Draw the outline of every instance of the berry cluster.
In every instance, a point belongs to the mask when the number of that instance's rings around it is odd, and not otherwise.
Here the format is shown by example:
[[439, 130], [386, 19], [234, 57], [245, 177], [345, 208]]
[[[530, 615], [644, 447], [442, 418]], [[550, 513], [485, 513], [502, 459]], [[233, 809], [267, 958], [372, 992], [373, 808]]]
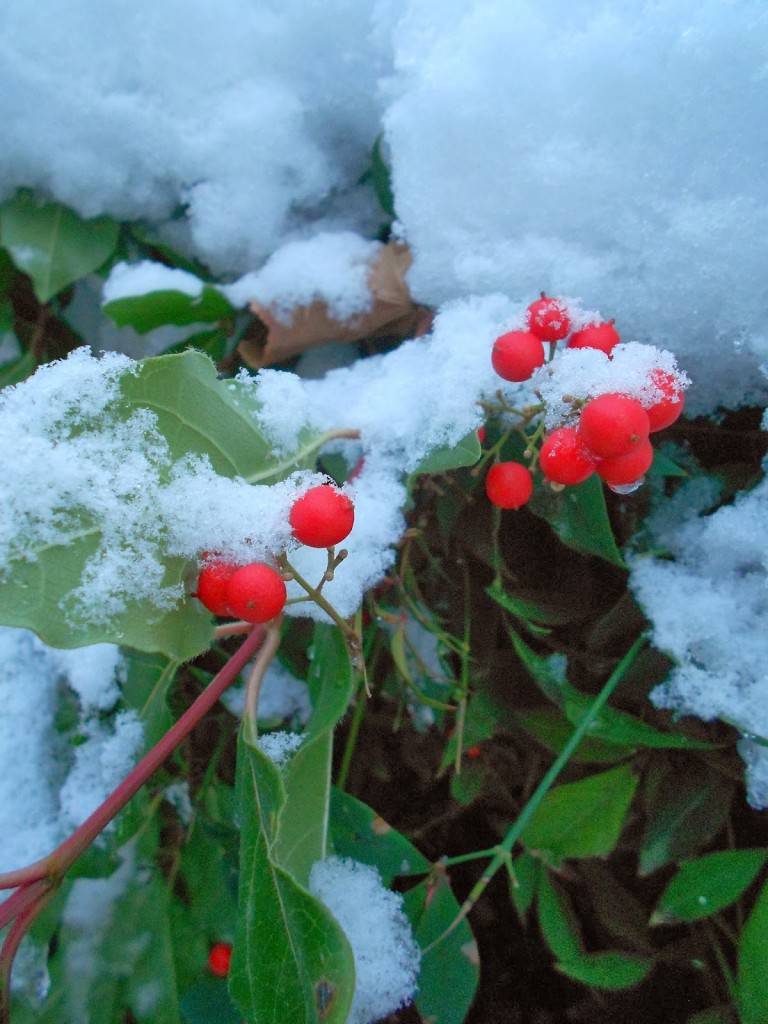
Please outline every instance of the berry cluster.
[[[234, 617], [249, 623], [258, 624], [270, 621], [282, 611], [287, 599], [286, 584], [282, 574], [275, 566], [262, 562], [256, 562], [240, 565], [203, 553], [203, 565], [199, 575], [195, 596], [208, 610], [221, 617]], [[345, 539], [351, 531], [354, 523], [354, 507], [350, 498], [332, 484], [322, 484], [311, 488], [294, 502], [289, 513], [289, 521], [294, 538], [300, 543], [310, 547], [331, 548]]]
[[[642, 397], [611, 390], [579, 400], [565, 396], [562, 401], [570, 403], [567, 420], [551, 431], [539, 446], [540, 428], [526, 439], [526, 457], [538, 463], [548, 483], [565, 486], [579, 484], [595, 473], [613, 489], [627, 492], [640, 485], [654, 458], [649, 435], [672, 424], [682, 414], [684, 403], [684, 379], [658, 367], [651, 369], [643, 383]], [[495, 372], [506, 381], [520, 383], [531, 379], [546, 363], [544, 341], [550, 343], [550, 359], [554, 358], [556, 342], [567, 339], [566, 350], [598, 350], [606, 365], [622, 340], [612, 321], [591, 323], [571, 333], [572, 321], [564, 300], [542, 296], [527, 308], [528, 331], [511, 331], [496, 338], [491, 355]], [[506, 509], [519, 509], [529, 500], [534, 490], [531, 469], [517, 462], [498, 462], [491, 467], [486, 477], [486, 493], [493, 504]], [[535, 407], [529, 418], [539, 417], [545, 407]]]

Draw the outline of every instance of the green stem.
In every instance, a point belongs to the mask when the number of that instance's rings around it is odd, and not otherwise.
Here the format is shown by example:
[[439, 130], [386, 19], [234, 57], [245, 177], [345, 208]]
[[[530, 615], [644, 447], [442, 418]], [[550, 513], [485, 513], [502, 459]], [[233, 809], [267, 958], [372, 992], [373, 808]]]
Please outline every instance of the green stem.
[[355, 706], [347, 738], [341, 763], [336, 780], [336, 785], [341, 791], [345, 788], [360, 729], [364, 714], [367, 696], [365, 687], [360, 686], [357, 702]]
[[354, 429], [341, 429], [328, 432], [315, 438], [310, 442], [292, 453], [289, 460], [280, 461], [276, 465], [272, 465], [268, 468], [244, 478], [246, 482], [251, 484], [266, 480], [271, 480], [276, 477], [292, 470], [306, 462], [308, 458], [323, 447], [328, 441], [339, 439], [345, 439], [359, 440], [360, 432]]
[[641, 635], [619, 663], [577, 726], [530, 798], [517, 819], [495, 851], [493, 858], [480, 879], [473, 888], [462, 906], [458, 915], [444, 932], [423, 950], [423, 954], [432, 949], [454, 931], [479, 899], [498, 870], [509, 861], [512, 849], [541, 803], [621, 681], [636, 658], [645, 641]]

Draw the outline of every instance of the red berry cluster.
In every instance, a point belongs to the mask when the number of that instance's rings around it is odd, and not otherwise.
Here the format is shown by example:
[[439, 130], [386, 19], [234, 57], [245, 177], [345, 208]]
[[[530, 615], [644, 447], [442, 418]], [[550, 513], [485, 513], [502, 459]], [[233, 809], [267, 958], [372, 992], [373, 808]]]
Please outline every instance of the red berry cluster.
[[[550, 433], [541, 446], [538, 459], [546, 480], [559, 485], [576, 485], [595, 473], [611, 487], [629, 489], [639, 484], [652, 463], [654, 452], [648, 435], [670, 425], [683, 413], [684, 393], [672, 375], [658, 368], [650, 372], [649, 383], [657, 396], [652, 405], [643, 405], [637, 398], [619, 393], [602, 394], [584, 403], [576, 425], [562, 426]], [[545, 363], [544, 341], [554, 344], [567, 338], [572, 329], [566, 303], [542, 294], [541, 298], [530, 305], [527, 311], [528, 331], [511, 331], [497, 338], [492, 350], [492, 365], [500, 377], [511, 382], [524, 382]], [[506, 509], [519, 509], [531, 498], [534, 480], [528, 467], [516, 462], [501, 462], [492, 466], [486, 477], [486, 493], [493, 504]], [[571, 334], [567, 344], [568, 349], [597, 349], [609, 357], [621, 338], [612, 321], [588, 324]]]
[[[287, 600], [286, 584], [278, 569], [264, 562], [257, 562], [241, 565], [204, 554], [195, 595], [208, 610], [221, 617], [233, 617], [255, 624], [268, 622], [281, 612]], [[323, 484], [311, 488], [294, 502], [289, 513], [289, 520], [294, 538], [306, 546], [321, 548], [333, 547], [348, 536], [354, 524], [354, 507], [350, 498], [332, 484]]]

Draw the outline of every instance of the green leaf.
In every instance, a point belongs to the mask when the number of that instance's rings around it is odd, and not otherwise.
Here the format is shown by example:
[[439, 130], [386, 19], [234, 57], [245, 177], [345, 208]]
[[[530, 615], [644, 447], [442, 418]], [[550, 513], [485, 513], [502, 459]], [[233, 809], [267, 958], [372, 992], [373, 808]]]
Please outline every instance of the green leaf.
[[752, 882], [768, 857], [768, 849], [740, 849], [713, 852], [682, 864], [662, 895], [650, 922], [653, 925], [694, 921], [714, 914], [738, 900]]
[[768, 882], [760, 893], [748, 920], [742, 930], [739, 942], [738, 958], [737, 999], [740, 1017], [740, 1024], [765, 1024], [768, 1001], [768, 972], [765, 967], [768, 962]]
[[653, 965], [651, 958], [614, 951], [603, 951], [584, 955], [578, 959], [557, 962], [557, 969], [571, 979], [591, 987], [609, 990], [620, 990], [636, 986], [647, 977]]
[[537, 898], [538, 919], [544, 939], [558, 960], [578, 960], [585, 952], [579, 923], [570, 899], [546, 869], [541, 874]]
[[526, 851], [524, 851], [513, 860], [509, 886], [510, 895], [520, 918], [524, 920], [537, 894], [541, 876], [544, 870], [541, 861]]
[[[301, 885], [280, 862], [280, 855], [293, 856], [292, 843], [279, 840], [286, 800], [297, 796], [293, 789], [289, 795], [278, 768], [259, 750], [249, 745], [241, 735], [238, 748], [238, 805], [242, 831], [238, 922], [230, 974], [230, 992], [245, 1016], [259, 1024], [320, 1024], [345, 1024], [354, 989], [354, 961], [345, 935], [327, 908]], [[325, 807], [314, 808], [314, 814], [325, 814]]]
[[[559, 753], [573, 734], [574, 728], [558, 709], [549, 707], [516, 712], [514, 718], [518, 725], [553, 753]], [[586, 736], [581, 742], [572, 757], [575, 763], [613, 763], [627, 758], [634, 753], [635, 748], [622, 748], [616, 745]]]
[[281, 813], [278, 833], [274, 846], [275, 860], [301, 884], [307, 886], [312, 865], [326, 856], [328, 823], [326, 810], [329, 806], [332, 747], [332, 735], [329, 730], [306, 738], [290, 759], [284, 770], [284, 785], [288, 797]]
[[[126, 420], [139, 409], [149, 409], [155, 414], [158, 432], [166, 439], [173, 461], [191, 454], [207, 456], [214, 470], [221, 475], [271, 484], [312, 463], [319, 438], [305, 434], [303, 449], [280, 460], [257, 428], [253, 413], [259, 408], [253, 394], [237, 382], [218, 380], [214, 363], [200, 352], [188, 352], [144, 360], [121, 378], [121, 397], [114, 410], [119, 420]], [[212, 637], [212, 618], [196, 601], [188, 600], [167, 612], [159, 611], [150, 601], [127, 601], [127, 608], [105, 625], [76, 619], [66, 611], [66, 598], [80, 584], [86, 563], [97, 553], [103, 538], [98, 523], [89, 518], [84, 509], [73, 507], [61, 532], [61, 544], [42, 544], [33, 552], [35, 560], [15, 560], [0, 589], [0, 623], [30, 628], [51, 646], [69, 648], [101, 642], [116, 642], [144, 651], [157, 651], [176, 661], [187, 661], [208, 647]], [[186, 585], [189, 563], [182, 558], [165, 558], [163, 587]], [[73, 419], [70, 432], [93, 430], [95, 444], [99, 444], [100, 423], [81, 425]]]
[[242, 1016], [233, 1004], [228, 992], [226, 980], [212, 978], [196, 984], [185, 992], [180, 1001], [180, 1010], [185, 1024], [242, 1024]]
[[330, 831], [333, 848], [336, 854], [377, 868], [385, 885], [390, 885], [394, 878], [400, 876], [425, 874], [431, 870], [432, 865], [402, 834], [393, 828], [370, 807], [343, 791], [333, 788], [331, 792], [330, 811]]
[[533, 514], [546, 521], [564, 544], [585, 555], [593, 555], [621, 568], [626, 568], [612, 531], [601, 482], [597, 476], [593, 476], [583, 483], [554, 494], [549, 488], [537, 487], [527, 507]]
[[38, 364], [36, 357], [33, 352], [30, 350], [25, 352], [17, 359], [0, 367], [0, 388], [20, 383], [29, 377], [36, 369]]
[[40, 302], [45, 303], [71, 283], [97, 270], [109, 259], [116, 247], [120, 225], [108, 218], [82, 220], [69, 209], [56, 203], [39, 201], [28, 190], [22, 190], [0, 206], [0, 240], [11, 255], [17, 267], [31, 277], [35, 294]]
[[159, 741], [173, 724], [173, 719], [167, 703], [168, 692], [174, 681], [180, 664], [157, 654], [148, 654], [137, 651], [126, 651], [123, 655], [126, 665], [125, 677], [121, 686], [123, 699], [128, 707], [137, 711], [142, 722], [147, 750]]
[[[423, 1020], [436, 1024], [462, 1024], [476, 992], [479, 978], [479, 960], [476, 943], [468, 923], [465, 918], [448, 936], [423, 955], [415, 1004]], [[443, 871], [423, 881], [403, 895], [405, 910], [412, 924], [417, 944], [424, 949], [442, 935], [460, 913], [460, 908]]]
[[508, 589], [504, 589], [499, 581], [495, 581], [486, 589], [486, 593], [504, 609], [527, 624], [533, 623], [549, 626], [559, 626], [583, 619], [590, 614], [589, 609], [582, 604], [578, 606], [569, 601], [565, 601], [551, 589], [534, 595], [529, 591], [520, 591], [516, 594], [509, 593]]
[[650, 777], [645, 799], [646, 826], [641, 843], [639, 855], [640, 875], [646, 875], [670, 863], [690, 857], [711, 841], [727, 820], [735, 788], [724, 776], [701, 761], [677, 757], [674, 763], [656, 761], [658, 775]]
[[579, 781], [558, 786], [549, 791], [521, 834], [521, 841], [530, 851], [536, 851], [547, 863], [556, 866], [566, 858], [606, 856], [614, 849], [619, 838], [639, 780], [627, 766], [620, 766]]
[[648, 471], [648, 476], [654, 476], [684, 478], [691, 475], [670, 458], [657, 449], [654, 449], [653, 463]]
[[312, 704], [312, 713], [306, 727], [308, 735], [313, 736], [323, 731], [332, 730], [347, 710], [354, 692], [355, 676], [346, 644], [339, 629], [327, 623], [316, 623], [314, 627], [311, 662], [307, 682]]
[[413, 477], [424, 474], [439, 474], [455, 469], [473, 465], [479, 460], [482, 450], [476, 431], [472, 431], [454, 446], [434, 450], [418, 465], [411, 475]]
[[394, 197], [391, 181], [391, 172], [382, 155], [382, 141], [383, 137], [380, 133], [375, 140], [372, 151], [371, 177], [375, 193], [382, 209], [390, 218], [395, 218]]
[[144, 334], [159, 327], [170, 324], [182, 326], [197, 323], [213, 323], [232, 317], [235, 312], [228, 300], [215, 288], [206, 284], [197, 296], [174, 290], [160, 290], [114, 300], [103, 304], [101, 309], [119, 327], [130, 326], [140, 334]]
[[[590, 735], [609, 743], [638, 747], [697, 750], [713, 750], [715, 745], [702, 741], [691, 739], [682, 734], [663, 732], [624, 712], [606, 706], [593, 720], [590, 726]], [[592, 696], [580, 693], [566, 683], [564, 689], [565, 700], [564, 711], [570, 722], [575, 725], [583, 719], [594, 699]]]

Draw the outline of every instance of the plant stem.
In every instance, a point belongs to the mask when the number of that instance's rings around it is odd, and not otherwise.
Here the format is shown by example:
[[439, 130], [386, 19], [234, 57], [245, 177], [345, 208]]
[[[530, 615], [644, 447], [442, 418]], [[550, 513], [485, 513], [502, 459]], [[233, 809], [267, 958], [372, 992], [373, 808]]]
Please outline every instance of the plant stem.
[[[422, 951], [424, 955], [451, 934], [473, 907], [499, 869], [508, 862], [513, 848], [528, 823], [614, 691], [625, 675], [637, 656], [645, 641], [641, 635], [619, 663], [577, 726], [530, 798], [512, 827], [508, 831], [502, 843], [498, 846], [492, 860], [462, 906], [459, 913], [444, 932]], [[486, 855], [486, 850], [476, 856], [481, 857]]]

